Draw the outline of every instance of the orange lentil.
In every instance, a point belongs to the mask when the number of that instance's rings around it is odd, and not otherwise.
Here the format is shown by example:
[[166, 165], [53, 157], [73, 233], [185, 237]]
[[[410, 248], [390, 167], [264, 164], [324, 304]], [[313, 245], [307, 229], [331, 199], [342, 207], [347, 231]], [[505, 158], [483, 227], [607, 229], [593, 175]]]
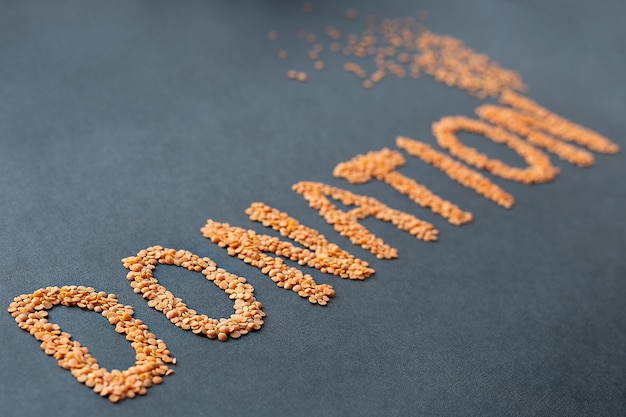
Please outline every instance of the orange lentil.
[[363, 68], [358, 64], [356, 63], [349, 62], [344, 64], [344, 69], [346, 72], [350, 72], [354, 73], [357, 77], [362, 78], [366, 78], [367, 74]]
[[278, 57], [281, 59], [285, 59], [286, 58], [288, 54], [286, 50], [280, 50], [278, 53]]
[[323, 61], [319, 61], [319, 60], [314, 63], [314, 68], [317, 70], [323, 70], [325, 66]]
[[[8, 309], [20, 328], [30, 333], [41, 342], [41, 347], [45, 353], [54, 357], [62, 368], [69, 370], [78, 381], [93, 389], [97, 393], [108, 398], [113, 403], [129, 398], [134, 398], [136, 394], [145, 394], [147, 388], [132, 383], [141, 379], [159, 377], [173, 372], [167, 364], [174, 362], [164, 342], [159, 341], [161, 349], [150, 349], [150, 340], [156, 340], [155, 334], [150, 333], [147, 326], [140, 320], [134, 319], [132, 307], [119, 304], [115, 295], [102, 292], [96, 292], [93, 288], [81, 286], [44, 287], [31, 294], [24, 294], [14, 298]], [[73, 341], [70, 334], [61, 331], [58, 325], [49, 323], [46, 318], [47, 312], [34, 308], [43, 304], [45, 311], [57, 305], [85, 308], [93, 310], [98, 306], [102, 315], [111, 322], [116, 318], [115, 331], [126, 335], [136, 353], [135, 365], [123, 371], [117, 370], [108, 371], [100, 367], [97, 360], [77, 341]], [[38, 297], [42, 302], [37, 304], [33, 303]], [[107, 385], [98, 382], [105, 380]], [[24, 320], [25, 315], [29, 320]]]
[[516, 72], [504, 69], [495, 63], [490, 62], [486, 55], [476, 53], [463, 45], [460, 40], [447, 36], [438, 35], [428, 31], [424, 30], [419, 35], [416, 41], [416, 45], [421, 53], [416, 61], [424, 72], [435, 77], [436, 81], [467, 90], [473, 95], [482, 98], [489, 96], [495, 97], [508, 89], [526, 91], [526, 87], [521, 80], [520, 76]]
[[269, 31], [267, 35], [268, 39], [273, 41], [278, 39], [278, 33], [275, 31]]
[[476, 111], [477, 115], [483, 119], [495, 125], [501, 126], [523, 137], [532, 144], [555, 154], [561, 159], [581, 167], [593, 166], [595, 158], [590, 152], [580, 149], [556, 139], [540, 131], [533, 129], [534, 119], [532, 115], [518, 113], [513, 109], [490, 105], [482, 105]]
[[[257, 330], [262, 325], [265, 314], [261, 309], [261, 303], [257, 302], [254, 296], [254, 288], [243, 278], [217, 267], [211, 259], [206, 257], [202, 258], [188, 251], [165, 248], [157, 245], [140, 251], [136, 256], [122, 259], [125, 268], [132, 269], [127, 277], [136, 293], [141, 293], [148, 302], [149, 306], [164, 313], [169, 320], [176, 326], [210, 338], [214, 332], [228, 329], [223, 333], [227, 335], [235, 331], [247, 333], [248, 326], [258, 324]], [[198, 265], [202, 275], [225, 292], [230, 298], [235, 300], [233, 308], [236, 312], [227, 318], [217, 320], [197, 313], [189, 308], [181, 299], [176, 297], [158, 282], [153, 273], [153, 268], [159, 264], [167, 264], [179, 266], [195, 272]], [[133, 271], [132, 265], [141, 265], [140, 271]], [[246, 314], [237, 312], [246, 310]]]
[[405, 195], [422, 207], [430, 208], [432, 212], [440, 215], [446, 219], [452, 224], [459, 226], [473, 221], [472, 213], [464, 211], [454, 204], [441, 198], [424, 186], [396, 171], [396, 169], [407, 162], [399, 152], [385, 148], [380, 151], [373, 151], [363, 155], [359, 155], [346, 162], [339, 163], [333, 172], [334, 176], [346, 179], [351, 183], [359, 184], [368, 182], [375, 178], [388, 184], [401, 193]]
[[368, 89], [372, 88], [373, 84], [371, 80], [364, 80], [362, 83], [363, 87], [367, 89]]
[[[480, 169], [488, 170], [493, 174], [509, 180], [530, 184], [547, 182], [553, 180], [559, 172], [558, 168], [554, 167], [547, 155], [515, 135], [498, 126], [493, 126], [479, 120], [470, 119], [463, 116], [452, 116], [443, 118], [433, 124], [433, 132], [439, 145], [448, 150], [451, 154]], [[524, 169], [512, 167], [497, 159], [492, 159], [470, 147], [463, 144], [456, 136], [457, 131], [465, 131], [481, 135], [497, 143], [504, 144], [516, 152], [525, 160], [529, 167]]]
[[402, 54], [398, 54], [398, 61], [404, 64], [409, 63], [411, 58], [410, 59], [410, 55], [407, 53], [400, 53]]
[[479, 194], [503, 207], [508, 208], [512, 207], [515, 201], [512, 196], [493, 183], [486, 177], [443, 153], [439, 152], [435, 150], [427, 144], [406, 137], [398, 136], [396, 140], [397, 146], [403, 149], [413, 156], [417, 157], [439, 169], [445, 173], [450, 177], [462, 185], [475, 191]]
[[[478, 53], [467, 47], [458, 39], [433, 33], [411, 18], [384, 19], [377, 24], [374, 15], [367, 18], [367, 28], [362, 36], [350, 34], [343, 48], [339, 43], [333, 42], [330, 46], [331, 51], [336, 52], [342, 51], [345, 56], [355, 56], [361, 58], [373, 56], [378, 70], [383, 69], [399, 78], [405, 78], [409, 75], [413, 78], [418, 78], [424, 73], [433, 77], [437, 82], [465, 90], [470, 94], [479, 98], [504, 96], [506, 91], [517, 91], [524, 92], [528, 89], [517, 72], [503, 68], [483, 54]], [[581, 153], [574, 155], [574, 149], [558, 145], [560, 154], [564, 155], [568, 154], [570, 159], [577, 159], [583, 167], [589, 160], [589, 156]], [[339, 29], [328, 25], [324, 32], [333, 39], [338, 39], [341, 35]], [[316, 36], [300, 30], [297, 35], [310, 43], [316, 43]], [[310, 54], [310, 59], [317, 60], [320, 50], [314, 49]], [[363, 71], [353, 71], [357, 77], [364, 79], [367, 74]], [[419, 12], [418, 19], [427, 19], [427, 12]], [[545, 136], [540, 140], [535, 138], [535, 143], [546, 143]], [[387, 60], [397, 56], [397, 63]], [[404, 68], [401, 64], [410, 64], [410, 68]], [[380, 46], [376, 46], [379, 39], [384, 43]]]
[[540, 106], [529, 98], [521, 96], [510, 90], [505, 90], [500, 98], [500, 103], [508, 105], [519, 111], [532, 116], [532, 127], [545, 131], [564, 140], [573, 142], [586, 147], [591, 150], [602, 153], [611, 154], [617, 153], [620, 148], [617, 144], [600, 134], [568, 120]]
[[[299, 296], [309, 299], [310, 302], [319, 304], [319, 300], [328, 302], [334, 295], [333, 287], [327, 284], [317, 284], [309, 274], [304, 274], [299, 269], [286, 265], [280, 257], [271, 257], [264, 252], [280, 252], [282, 256], [308, 263], [314, 259], [308, 250], [294, 250], [293, 245], [287, 242], [282, 242], [277, 238], [257, 234], [251, 230], [246, 230], [223, 223], [216, 222], [210, 219], [201, 230], [203, 236], [222, 247], [226, 247], [229, 256], [235, 256], [260, 269], [262, 273], [268, 275], [280, 287], [296, 292]], [[326, 260], [316, 258], [321, 261]]]
[[383, 70], [378, 70], [374, 72], [371, 77], [372, 82], [377, 83], [379, 83], [385, 76], [385, 71]]
[[[322, 269], [326, 268], [327, 272], [344, 278], [357, 279], [361, 280], [372, 275], [375, 271], [368, 267], [368, 263], [361, 260], [341, 249], [337, 245], [329, 243], [324, 236], [314, 229], [301, 225], [298, 221], [287, 214], [262, 203], [253, 203], [246, 211], [250, 219], [261, 223], [265, 226], [280, 232], [281, 235], [297, 242], [313, 251], [314, 256], [309, 256], [302, 252], [296, 255], [299, 263]], [[282, 252], [284, 257], [292, 253], [290, 248], [285, 246]]]
[[300, 82], [306, 82], [308, 79], [308, 75], [304, 72], [298, 72], [296, 76], [296, 79]]
[[290, 79], [296, 79], [297, 75], [297, 72], [294, 70], [291, 70], [287, 71], [287, 77]]
[[[437, 240], [439, 232], [433, 225], [407, 213], [393, 209], [373, 198], [354, 194], [347, 191], [320, 183], [310, 182], [301, 182], [293, 185], [293, 190], [302, 195], [309, 203], [310, 207], [318, 211], [323, 218], [342, 236], [348, 237], [352, 243], [375, 254], [379, 259], [392, 259], [398, 256], [397, 249], [391, 247], [358, 222], [370, 216], [383, 221], [392, 223], [399, 229], [407, 232], [419, 239], [429, 242]], [[358, 206], [348, 212], [341, 211], [328, 200], [327, 196], [339, 201], [348, 206]]]

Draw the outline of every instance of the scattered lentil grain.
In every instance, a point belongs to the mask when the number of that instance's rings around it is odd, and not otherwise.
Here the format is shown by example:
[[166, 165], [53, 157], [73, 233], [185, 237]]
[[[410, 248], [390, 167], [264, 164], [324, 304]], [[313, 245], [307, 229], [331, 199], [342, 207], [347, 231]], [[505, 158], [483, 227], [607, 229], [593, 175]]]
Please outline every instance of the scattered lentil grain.
[[[411, 18], [384, 19], [377, 25], [375, 16], [368, 16], [366, 29], [361, 36], [354, 34], [349, 35], [343, 47], [337, 42], [333, 42], [330, 46], [331, 51], [336, 52], [343, 51], [343, 55], [361, 58], [373, 56], [379, 70], [384, 69], [399, 78], [405, 78], [409, 75], [413, 78], [418, 78], [423, 73], [433, 76], [437, 82], [462, 89], [479, 98], [496, 97], [506, 90], [526, 91], [526, 87], [516, 72], [502, 68], [496, 63], [490, 61], [486, 55], [475, 52], [463, 44], [460, 40], [447, 36], [438, 35], [425, 29], [422, 25]], [[341, 36], [339, 29], [328, 25], [324, 31], [331, 39], [338, 40]], [[306, 39], [310, 43], [316, 43], [316, 36], [299, 30], [298, 37]], [[350, 18], [356, 18], [357, 14], [356, 9], [349, 9], [345, 14]], [[364, 79], [368, 75], [363, 71], [351, 71], [359, 78]], [[418, 15], [419, 20], [426, 20], [428, 14], [422, 11]], [[366, 88], [371, 88], [370, 83], [361, 83]], [[378, 77], [378, 81], [372, 80], [372, 84], [379, 82], [383, 79]], [[317, 60], [317, 55], [311, 58]]]

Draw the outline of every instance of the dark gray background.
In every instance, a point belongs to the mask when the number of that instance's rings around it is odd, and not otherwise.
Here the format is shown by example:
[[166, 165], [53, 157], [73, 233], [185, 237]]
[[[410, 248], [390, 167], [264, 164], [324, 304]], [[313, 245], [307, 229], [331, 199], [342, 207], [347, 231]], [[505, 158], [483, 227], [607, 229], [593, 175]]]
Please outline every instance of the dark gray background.
[[[626, 3], [622, 1], [420, 1], [314, 2], [314, 13], [302, 14], [299, 1], [1, 0], [0, 5], [0, 248], [1, 414], [6, 416], [163, 415], [208, 416], [218, 415], [617, 416], [626, 415], [626, 243], [624, 154], [601, 156], [590, 170], [576, 168], [553, 158], [563, 173], [551, 184], [531, 187], [496, 179], [519, 203], [509, 212], [477, 196], [414, 157], [400, 170], [474, 214], [475, 223], [458, 229], [382, 184], [351, 185], [331, 175], [335, 165], [360, 153], [395, 146], [396, 134], [434, 143], [430, 123], [448, 115], [471, 115], [481, 101], [424, 77], [418, 80], [390, 78], [369, 92], [342, 69], [343, 55], [324, 53], [327, 70], [314, 73], [305, 44], [294, 36], [299, 28], [319, 34], [331, 23], [346, 33], [363, 29], [363, 16], [406, 17], [427, 9], [430, 29], [462, 39], [467, 45], [520, 72], [530, 88], [529, 96], [546, 107], [625, 145]], [[175, 374], [140, 398], [113, 405], [78, 383], [39, 348], [39, 342], [18, 327], [5, 309], [14, 297], [47, 285], [87, 285], [115, 294], [166, 343], [178, 361]], [[261, 331], [222, 344], [178, 329], [133, 293], [120, 260], [154, 244], [189, 250], [251, 280], [268, 317]], [[254, 201], [261, 201], [287, 212], [373, 265], [377, 273], [366, 282], [351, 282], [309, 270], [318, 282], [332, 283], [338, 295], [326, 308], [315, 306], [278, 287], [256, 269], [226, 255], [198, 232], [208, 218], [275, 234], [248, 220], [243, 211]], [[401, 252], [398, 260], [380, 261], [340, 237], [289, 187], [300, 180], [320, 181], [373, 197], [434, 223], [442, 231], [439, 243], [428, 244], [370, 219], [364, 223]], [[132, 348], [99, 314], [57, 306], [49, 315], [91, 350], [103, 366], [125, 368], [135, 363]], [[219, 318], [232, 312], [228, 297], [197, 274], [161, 265], [155, 272], [163, 284], [200, 312]], [[466, 134], [465, 141], [521, 167], [521, 159], [505, 148]], [[309, 70], [312, 79], [307, 85], [288, 81], [283, 74], [290, 68]], [[344, 11], [357, 6], [361, 20], [346, 21]], [[279, 31], [280, 40], [272, 44], [265, 37], [270, 28]], [[276, 59], [277, 50], [284, 47], [291, 53], [286, 62]]]

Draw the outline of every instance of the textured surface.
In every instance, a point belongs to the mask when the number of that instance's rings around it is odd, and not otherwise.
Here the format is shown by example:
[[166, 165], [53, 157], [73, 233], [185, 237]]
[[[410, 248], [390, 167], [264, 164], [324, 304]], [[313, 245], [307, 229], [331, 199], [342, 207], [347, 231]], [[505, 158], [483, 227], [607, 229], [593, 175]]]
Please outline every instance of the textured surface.
[[[471, 115], [481, 101], [425, 77], [415, 80], [390, 78], [369, 92], [341, 68], [345, 57], [325, 52], [326, 71], [313, 72], [305, 44], [292, 35], [300, 28], [321, 34], [328, 23], [346, 31], [361, 31], [364, 22], [346, 21], [344, 11], [355, 4], [340, 1], [314, 2], [314, 13], [303, 15], [298, 2], [276, 1], [66, 1], [0, 1], [0, 293], [1, 406], [3, 415], [81, 416], [86, 415], [238, 415], [611, 416], [626, 415], [626, 220], [625, 155], [599, 156], [594, 167], [583, 170], [553, 159], [563, 172], [551, 185], [527, 186], [494, 180], [518, 200], [509, 212], [475, 195], [414, 157], [400, 170], [475, 215], [475, 223], [458, 228], [418, 207], [383, 183], [353, 185], [332, 177], [333, 166], [360, 153], [395, 146], [396, 134], [434, 143], [430, 123], [448, 115]], [[359, 1], [360, 16], [398, 17], [428, 10], [430, 29], [462, 39], [467, 45], [520, 72], [530, 89], [529, 98], [626, 146], [626, 113], [624, 1]], [[175, 374], [141, 398], [112, 405], [78, 382], [41, 351], [33, 337], [18, 328], [6, 309], [13, 297], [48, 285], [88, 285], [116, 295], [166, 343], [178, 361]], [[120, 260], [154, 244], [190, 250], [251, 281], [268, 317], [262, 330], [223, 344], [180, 330], [133, 293]], [[252, 201], [262, 201], [293, 216], [372, 265], [378, 272], [365, 282], [351, 282], [310, 270], [316, 281], [333, 284], [338, 296], [326, 307], [315, 306], [278, 287], [256, 269], [227, 256], [225, 251], [202, 237], [199, 230], [208, 218], [273, 234], [247, 219], [244, 211]], [[290, 187], [301, 180], [318, 181], [368, 195], [434, 223], [442, 231], [439, 243], [423, 243], [387, 225], [368, 220], [364, 223], [400, 251], [398, 260], [379, 261], [337, 234]], [[49, 316], [89, 348], [105, 368], [126, 368], [134, 363], [133, 349], [99, 314], [57, 306]], [[162, 265], [155, 274], [169, 289], [199, 311], [217, 318], [231, 313], [230, 299], [199, 275]], [[520, 167], [521, 159], [506, 149], [468, 135], [466, 141]], [[283, 74], [291, 68], [308, 70], [312, 78], [306, 85], [287, 80]], [[291, 54], [285, 62], [276, 58], [276, 51], [284, 46]], [[266, 40], [270, 28], [280, 33], [277, 43]]]

